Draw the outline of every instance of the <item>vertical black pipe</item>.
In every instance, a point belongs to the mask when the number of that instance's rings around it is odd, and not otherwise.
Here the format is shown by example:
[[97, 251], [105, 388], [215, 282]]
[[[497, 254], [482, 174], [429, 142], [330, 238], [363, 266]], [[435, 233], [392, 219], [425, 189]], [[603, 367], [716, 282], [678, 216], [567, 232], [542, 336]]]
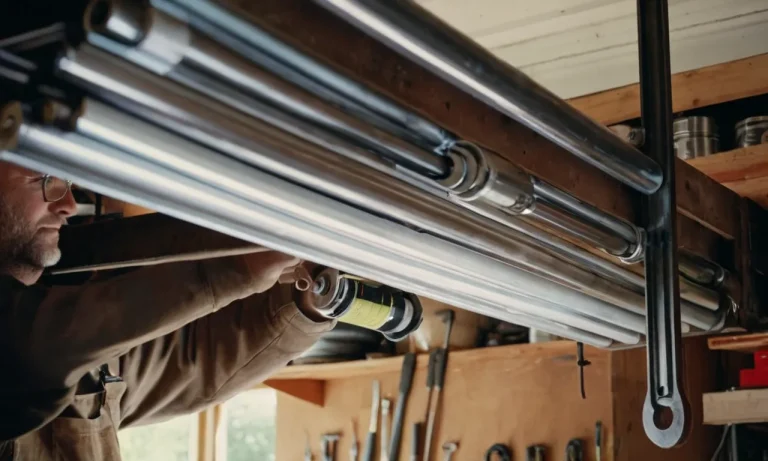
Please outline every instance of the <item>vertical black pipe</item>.
[[643, 421], [646, 434], [659, 447], [669, 448], [682, 442], [686, 433], [688, 411], [680, 384], [681, 342], [679, 295], [677, 264], [675, 176], [675, 155], [673, 149], [670, 56], [667, 0], [637, 0], [642, 124], [645, 129], [646, 138], [645, 149], [647, 154], [661, 166], [664, 180], [659, 190], [644, 199], [647, 240], [645, 268], [646, 278], [648, 390], [643, 410]]

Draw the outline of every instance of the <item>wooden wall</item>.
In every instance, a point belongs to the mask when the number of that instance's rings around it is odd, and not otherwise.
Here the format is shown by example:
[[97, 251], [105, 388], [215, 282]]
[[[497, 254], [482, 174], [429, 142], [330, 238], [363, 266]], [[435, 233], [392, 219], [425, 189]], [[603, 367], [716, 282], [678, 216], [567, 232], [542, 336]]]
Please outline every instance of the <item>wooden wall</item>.
[[[594, 429], [596, 421], [602, 420], [604, 428], [603, 460], [627, 461], [639, 459], [693, 461], [709, 459], [719, 437], [719, 429], [702, 425], [701, 394], [716, 387], [717, 356], [708, 350], [704, 337], [686, 340], [684, 351], [687, 395], [691, 404], [693, 421], [691, 434], [686, 445], [672, 450], [657, 449], [645, 436], [640, 416], [646, 388], [645, 349], [610, 352], [586, 348], [587, 359], [593, 363], [586, 370], [587, 400], [580, 399], [574, 343], [564, 342], [480, 350], [449, 362], [441, 416], [436, 439], [438, 447], [433, 453], [433, 460], [443, 459], [438, 448], [444, 441], [459, 440], [460, 448], [453, 459], [459, 461], [478, 461], [493, 443], [502, 442], [514, 449], [514, 459], [525, 460], [525, 448], [533, 443], [549, 446], [547, 460], [563, 459], [566, 442], [573, 438], [581, 438], [585, 443], [587, 460], [594, 460]], [[320, 407], [281, 393], [278, 398], [277, 437], [277, 460], [302, 460], [308, 434], [315, 461], [320, 459], [320, 434], [340, 432], [342, 437], [338, 446], [337, 461], [349, 460], [351, 421], [355, 419], [361, 454], [370, 414], [372, 379], [380, 379], [384, 397], [395, 400], [400, 374], [388, 367], [387, 372], [376, 374], [367, 370], [365, 375], [344, 379], [330, 379], [325, 386], [325, 407]], [[425, 369], [420, 365], [416, 372], [407, 414], [400, 459], [406, 460], [411, 438], [410, 426], [413, 422], [423, 421], [426, 402]]]
[[[610, 353], [587, 348], [587, 358], [593, 362], [586, 370], [587, 401], [580, 398], [574, 343], [560, 342], [543, 345], [522, 347], [515, 353], [504, 347], [502, 356], [489, 348], [481, 360], [449, 362], [441, 416], [435, 439], [439, 445], [446, 441], [459, 440], [460, 448], [453, 458], [457, 461], [481, 459], [488, 447], [501, 441], [514, 449], [514, 459], [524, 460], [526, 445], [543, 444], [550, 447], [549, 459], [560, 459], [564, 454], [566, 443], [573, 438], [583, 438], [587, 443], [587, 459], [593, 459], [593, 440], [595, 421], [602, 420], [606, 428], [611, 428], [610, 371]], [[356, 419], [358, 439], [362, 441], [369, 422], [372, 379], [381, 379], [382, 395], [395, 400], [399, 381], [399, 371], [379, 375], [327, 381], [325, 407], [321, 408], [281, 393], [278, 399], [277, 440], [277, 460], [303, 460], [306, 430], [309, 435], [315, 460], [320, 459], [319, 441], [321, 433], [342, 432], [337, 460], [347, 460], [350, 446], [351, 419]], [[426, 402], [425, 370], [419, 368], [414, 377], [414, 384], [409, 403], [400, 459], [407, 459], [411, 436], [410, 429], [413, 422], [423, 421]], [[443, 459], [438, 447], [433, 453], [433, 459]]]

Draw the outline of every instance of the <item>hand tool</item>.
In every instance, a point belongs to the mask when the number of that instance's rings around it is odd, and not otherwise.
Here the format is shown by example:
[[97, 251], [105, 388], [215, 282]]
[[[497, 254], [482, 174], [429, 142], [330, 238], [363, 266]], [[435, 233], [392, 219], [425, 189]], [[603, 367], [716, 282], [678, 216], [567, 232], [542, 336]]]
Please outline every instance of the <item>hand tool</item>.
[[568, 461], [583, 461], [583, 442], [579, 439], [573, 439], [568, 442], [566, 447], [565, 460]]
[[401, 376], [398, 399], [394, 414], [393, 427], [391, 438], [389, 445], [389, 461], [397, 461], [401, 442], [403, 423], [407, 400], [410, 392], [416, 363], [416, 357], [414, 353], [407, 353], [404, 357], [401, 372]]
[[371, 416], [369, 426], [369, 431], [367, 435], [363, 457], [363, 461], [373, 461], [376, 443], [376, 435], [378, 426], [380, 398], [380, 382], [376, 379], [373, 383], [372, 402]]
[[577, 365], [579, 368], [579, 374], [580, 390], [582, 399], [586, 399], [585, 387], [584, 380], [584, 367], [591, 365], [591, 361], [585, 360], [584, 353], [584, 344], [581, 342], [577, 342]]
[[335, 461], [336, 442], [339, 440], [341, 434], [335, 433], [333, 434], [326, 434], [322, 435], [322, 442], [321, 447], [322, 451], [323, 461]]
[[355, 421], [353, 418], [351, 422], [352, 428], [352, 441], [350, 449], [350, 461], [357, 461], [359, 448], [358, 445], [358, 441], [356, 431], [356, 426]]
[[545, 457], [546, 450], [544, 446], [540, 445], [535, 445], [527, 447], [527, 458], [526, 456], [527, 461], [544, 461]]
[[596, 461], [601, 461], [602, 457], [601, 458], [602, 440], [602, 421], [597, 421], [595, 429], [596, 429], [595, 436], [595, 445]]
[[493, 454], [497, 454], [500, 461], [511, 461], [512, 457], [512, 453], [510, 449], [506, 445], [498, 443], [490, 447], [487, 451], [485, 455], [484, 461], [492, 461]]
[[413, 424], [412, 429], [411, 452], [409, 461], [417, 461], [419, 453], [419, 441], [421, 425], [419, 422]]
[[306, 440], [305, 452], [304, 461], [312, 461], [312, 455], [310, 443], [309, 435], [308, 431], [305, 430]]
[[451, 461], [454, 452], [456, 452], [458, 448], [458, 443], [456, 442], [447, 442], [443, 444], [442, 448], [444, 457], [444, 461]]
[[449, 342], [455, 316], [455, 313], [451, 310], [444, 310], [436, 313], [443, 321], [446, 327], [443, 347], [435, 351], [435, 359], [433, 364], [434, 372], [434, 390], [431, 392], [425, 437], [423, 456], [423, 461], [429, 461], [431, 449], [432, 440], [434, 433], [434, 426], [440, 400], [440, 394], [444, 384], [446, 366], [447, 365]]
[[380, 459], [383, 461], [389, 458], [388, 452], [389, 434], [389, 415], [391, 403], [390, 399], [382, 399], [381, 404], [381, 423], [380, 452]]

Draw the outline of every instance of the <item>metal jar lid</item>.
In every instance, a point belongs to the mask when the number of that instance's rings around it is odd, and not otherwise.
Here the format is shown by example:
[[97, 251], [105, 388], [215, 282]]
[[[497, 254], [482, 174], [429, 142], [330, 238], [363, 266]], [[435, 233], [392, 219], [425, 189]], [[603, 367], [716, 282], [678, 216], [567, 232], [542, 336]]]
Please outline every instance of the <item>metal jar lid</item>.
[[673, 123], [673, 133], [675, 138], [686, 137], [709, 137], [718, 138], [718, 129], [715, 121], [712, 117], [700, 116], [689, 116], [676, 119]]

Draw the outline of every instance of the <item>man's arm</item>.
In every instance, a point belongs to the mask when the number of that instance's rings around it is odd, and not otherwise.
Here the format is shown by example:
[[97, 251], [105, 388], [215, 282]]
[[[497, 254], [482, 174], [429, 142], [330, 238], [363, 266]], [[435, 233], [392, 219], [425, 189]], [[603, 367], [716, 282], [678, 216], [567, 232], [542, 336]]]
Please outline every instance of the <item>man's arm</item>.
[[175, 416], [201, 410], [210, 405], [224, 401], [243, 390], [251, 388], [309, 348], [324, 333], [334, 326], [328, 321], [318, 323], [303, 315], [294, 303], [292, 287], [278, 285], [268, 291], [240, 300], [217, 312], [197, 320], [170, 334], [133, 349], [120, 359], [120, 374], [128, 386], [121, 402], [122, 420], [121, 427], [157, 422]]
[[142, 344], [170, 333], [237, 300], [267, 289], [274, 284], [284, 268], [296, 263], [295, 259], [276, 253], [262, 253], [257, 255], [157, 266], [140, 270], [101, 282], [90, 283], [79, 287], [26, 287], [12, 279], [1, 279], [0, 284], [0, 367], [4, 377], [0, 382], [0, 440], [11, 439], [45, 424], [59, 414], [70, 402], [77, 383], [86, 372]]

